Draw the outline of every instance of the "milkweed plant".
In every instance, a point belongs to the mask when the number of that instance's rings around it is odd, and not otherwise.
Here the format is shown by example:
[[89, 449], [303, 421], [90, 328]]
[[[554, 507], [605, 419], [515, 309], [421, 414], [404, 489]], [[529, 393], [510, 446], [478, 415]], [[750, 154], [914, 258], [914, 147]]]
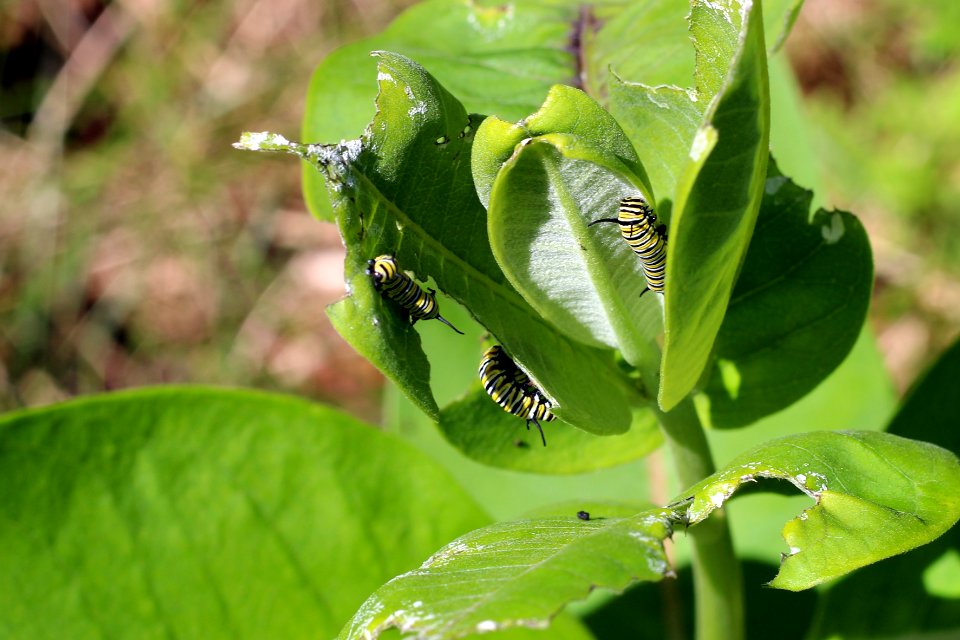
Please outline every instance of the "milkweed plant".
[[[869, 239], [855, 214], [813, 207], [819, 198], [791, 177], [817, 175], [787, 69], [778, 52], [803, 4], [798, 0], [588, 2], [428, 0], [406, 11], [382, 33], [335, 51], [320, 63], [310, 84], [301, 134], [244, 133], [235, 147], [301, 157], [305, 199], [317, 220], [337, 225], [345, 246], [345, 296], [327, 309], [334, 328], [393, 384], [396, 412], [386, 433], [326, 407], [265, 393], [192, 388], [145, 390], [8, 415], [0, 426], [0, 459], [9, 481], [0, 535], [5, 544], [2, 629], [31, 629], [33, 638], [71, 627], [73, 638], [130, 633], [183, 636], [376, 638], [391, 627], [416, 638], [459, 638], [488, 633], [555, 638], [686, 637], [870, 637], [960, 630], [960, 561], [954, 524], [960, 515], [958, 445], [960, 346], [953, 346], [895, 408], [865, 320], [874, 276]], [[72, 469], [69, 479], [43, 481], [53, 464]], [[55, 513], [29, 509], [39, 501], [61, 501]], [[55, 459], [27, 455], [43, 446], [60, 452]]]

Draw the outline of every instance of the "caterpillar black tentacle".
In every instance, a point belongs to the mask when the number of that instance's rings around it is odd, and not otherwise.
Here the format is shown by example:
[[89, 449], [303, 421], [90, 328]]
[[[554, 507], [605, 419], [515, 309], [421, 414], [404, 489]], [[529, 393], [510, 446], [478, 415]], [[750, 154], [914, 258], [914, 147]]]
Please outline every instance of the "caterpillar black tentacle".
[[366, 272], [372, 279], [376, 289], [399, 304], [404, 311], [408, 314], [412, 325], [418, 320], [436, 319], [448, 326], [460, 335], [465, 335], [439, 314], [439, 308], [435, 298], [436, 292], [432, 289], [425, 291], [399, 268], [394, 257], [390, 255], [382, 255], [368, 261], [368, 268]]

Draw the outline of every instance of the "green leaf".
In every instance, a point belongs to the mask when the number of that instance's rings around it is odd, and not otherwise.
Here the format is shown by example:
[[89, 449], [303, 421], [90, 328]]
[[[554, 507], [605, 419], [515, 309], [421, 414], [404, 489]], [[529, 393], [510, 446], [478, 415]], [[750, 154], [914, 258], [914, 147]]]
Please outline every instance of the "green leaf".
[[396, 627], [419, 638], [460, 638], [471, 634], [517, 627], [543, 628], [566, 603], [584, 598], [596, 587], [620, 590], [637, 581], [657, 581], [670, 571], [662, 543], [671, 533], [667, 510], [654, 510], [627, 517], [607, 517], [605, 513], [592, 513], [588, 522], [574, 516], [543, 518], [496, 524], [465, 535], [434, 554], [419, 568], [393, 579], [372, 595], [342, 631], [340, 639], [375, 638], [387, 628]]
[[[616, 86], [620, 79], [639, 81], [649, 86], [687, 84], [693, 79], [695, 67], [687, 19], [692, 3], [673, 0], [635, 0], [618, 6], [610, 6], [594, 3], [581, 11], [580, 23], [587, 35], [581, 55], [584, 68], [584, 88], [594, 97], [603, 102], [610, 98], [611, 86]], [[646, 140], [630, 136], [638, 145], [645, 144]]]
[[[355, 320], [341, 324], [344, 338], [369, 357], [421, 407], [429, 391], [421, 374], [407, 375], [401, 363], [421, 357], [417, 341], [395, 339], [401, 328], [386, 333], [379, 329], [386, 323], [402, 323], [394, 303], [379, 302], [368, 292], [372, 286], [365, 272], [367, 259], [385, 253], [393, 254], [404, 269], [412, 270], [421, 281], [432, 278], [439, 289], [461, 302], [491, 332], [553, 402], [556, 416], [575, 426], [597, 434], [623, 433], [632, 419], [624, 397], [626, 389], [611, 354], [592, 349], [560, 335], [526, 303], [505, 278], [488, 246], [485, 211], [477, 198], [469, 168], [470, 151], [476, 120], [420, 66], [397, 54], [379, 52], [377, 114], [362, 139], [333, 146], [288, 144], [276, 147], [310, 160], [323, 172], [337, 197], [338, 222], [347, 248], [345, 274], [350, 291], [369, 289], [360, 297], [339, 303], [331, 315]], [[345, 305], [355, 305], [350, 311], [341, 311]]]
[[657, 296], [639, 297], [647, 285], [638, 260], [616, 230], [586, 227], [593, 219], [615, 217], [617, 203], [625, 196], [642, 195], [652, 203], [645, 175], [632, 146], [612, 117], [588, 96], [579, 90], [558, 85], [552, 88], [540, 110], [513, 126], [490, 117], [479, 128], [472, 162], [475, 181], [482, 201], [488, 200], [488, 229], [494, 254], [512, 284], [536, 310], [571, 338], [598, 347], [619, 348], [631, 364], [657, 367], [658, 356], [652, 342], [661, 329], [661, 309]]
[[[955, 526], [934, 542], [907, 556], [898, 557], [867, 568], [844, 579], [832, 587], [823, 600], [811, 638], [846, 637], [909, 636], [954, 637], [960, 629], [960, 530]], [[901, 408], [889, 424], [888, 431], [903, 436], [926, 440], [954, 452], [960, 451], [960, 399], [957, 395], [957, 381], [960, 377], [960, 339], [950, 346], [909, 392]], [[861, 597], [867, 590], [874, 595], [869, 598]]]
[[691, 11], [690, 26], [696, 52], [695, 89], [685, 89], [673, 86], [651, 87], [643, 84], [613, 80], [609, 107], [636, 146], [639, 157], [649, 173], [652, 190], [658, 195], [657, 214], [670, 220], [665, 302], [665, 335], [659, 401], [664, 411], [672, 408], [693, 389], [705, 367], [750, 237], [762, 194], [769, 133], [769, 102], [766, 60], [760, 4], [747, 1], [704, 2], [696, 0]]
[[715, 427], [742, 427], [788, 406], [811, 391], [843, 361], [855, 343], [866, 316], [873, 282], [871, 250], [866, 233], [856, 216], [845, 212], [818, 210], [811, 219], [809, 213], [812, 193], [800, 188], [779, 172], [771, 161], [757, 224], [746, 259], [715, 344], [716, 364], [704, 389], [707, 399], [710, 424]]
[[[376, 93], [369, 79], [375, 75], [377, 64], [369, 58], [369, 51], [391, 50], [415, 59], [426, 67], [467, 106], [467, 111], [518, 118], [536, 108], [551, 85], [574, 78], [575, 57], [565, 50], [578, 9], [574, 5], [527, 3], [485, 6], [481, 3], [441, 0], [420, 3], [404, 12], [382, 33], [339, 49], [323, 60], [314, 73], [308, 93], [301, 136], [306, 141], [325, 141], [355, 138], [374, 115], [373, 100]], [[305, 198], [312, 212], [320, 218], [333, 221], [334, 217], [323, 179], [308, 165], [304, 165], [303, 186]]]
[[5, 638], [196, 637], [331, 637], [376, 587], [389, 577], [411, 569], [436, 547], [489, 520], [448, 474], [409, 445], [332, 410], [292, 398], [261, 393], [193, 388], [163, 388], [89, 398], [53, 407], [10, 414], [0, 420], [0, 468], [3, 476], [0, 518], [0, 634]]
[[960, 516], [960, 465], [955, 455], [937, 446], [884, 433], [851, 431], [847, 432], [814, 432], [773, 440], [739, 456], [719, 472], [681, 494], [684, 500], [690, 500], [686, 515], [690, 525], [700, 521], [724, 503], [743, 482], [764, 478], [786, 479], [817, 502], [784, 527], [783, 536], [790, 549], [770, 586], [791, 590], [802, 590], [869, 564], [931, 542], [948, 530]]
[[496, 467], [547, 474], [565, 474], [582, 473], [623, 464], [644, 457], [660, 445], [662, 438], [656, 419], [648, 409], [634, 409], [631, 429], [623, 435], [600, 437], [587, 433], [558, 421], [541, 424], [548, 446], [542, 447], [540, 435], [536, 428], [525, 429], [523, 419], [505, 412], [489, 398], [478, 382], [465, 397], [445, 407], [440, 414], [440, 428], [449, 442], [473, 460]]
[[[765, 51], [759, 2], [746, 4], [741, 37], [731, 71], [723, 81], [715, 68], [702, 70], [703, 62], [698, 63], [698, 87], [701, 93], [722, 82], [722, 89], [693, 141], [690, 158], [678, 184], [670, 228], [670, 249], [667, 256], [665, 302], [665, 330], [659, 402], [664, 411], [674, 407], [691, 391], [706, 366], [754, 226], [763, 191], [768, 149], [769, 123], [769, 101]], [[690, 23], [695, 38], [717, 37], [716, 30], [723, 32], [726, 23], [738, 24], [740, 14], [735, 6], [726, 11], [699, 10], [696, 4]], [[723, 39], [718, 50], [703, 47], [697, 52], [702, 59], [724, 58]]]

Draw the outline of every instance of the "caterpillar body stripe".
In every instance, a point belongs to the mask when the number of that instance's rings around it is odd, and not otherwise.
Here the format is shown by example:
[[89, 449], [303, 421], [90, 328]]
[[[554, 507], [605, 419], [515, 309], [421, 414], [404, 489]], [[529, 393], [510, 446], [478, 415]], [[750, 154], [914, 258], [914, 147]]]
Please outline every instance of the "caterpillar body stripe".
[[526, 425], [528, 430], [531, 422], [538, 427], [544, 447], [546, 442], [540, 421], [550, 422], [556, 419], [551, 410], [551, 403], [507, 354], [500, 345], [493, 345], [483, 355], [479, 369], [480, 380], [486, 393], [505, 411], [513, 415], [526, 419]]
[[435, 291], [431, 289], [425, 291], [410, 277], [399, 269], [394, 257], [390, 255], [382, 255], [368, 261], [368, 268], [366, 272], [372, 279], [376, 289], [399, 304], [409, 316], [412, 324], [419, 320], [436, 319], [445, 324], [459, 334], [464, 334], [439, 314], [439, 308], [435, 298]]
[[652, 209], [642, 197], [627, 197], [620, 200], [617, 218], [605, 218], [594, 221], [589, 226], [603, 222], [615, 223], [619, 225], [621, 235], [640, 259], [647, 285], [641, 295], [649, 290], [658, 293], [663, 293], [664, 288], [667, 234], [664, 225], [656, 226], [657, 218]]

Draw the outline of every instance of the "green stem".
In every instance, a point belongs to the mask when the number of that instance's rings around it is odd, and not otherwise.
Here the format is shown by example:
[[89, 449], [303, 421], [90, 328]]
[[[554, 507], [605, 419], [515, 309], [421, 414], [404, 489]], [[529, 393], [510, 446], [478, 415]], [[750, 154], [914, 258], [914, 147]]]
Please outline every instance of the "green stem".
[[[710, 518], [688, 530], [693, 544], [692, 556], [696, 609], [696, 640], [738, 640], [744, 637], [744, 605], [741, 567], [735, 555], [726, 515], [722, 510], [717, 510]], [[715, 469], [708, 442], [691, 400], [688, 398], [671, 411], [665, 413], [654, 407], [666, 438], [671, 448], [678, 477], [684, 487], [691, 486], [713, 473]]]

